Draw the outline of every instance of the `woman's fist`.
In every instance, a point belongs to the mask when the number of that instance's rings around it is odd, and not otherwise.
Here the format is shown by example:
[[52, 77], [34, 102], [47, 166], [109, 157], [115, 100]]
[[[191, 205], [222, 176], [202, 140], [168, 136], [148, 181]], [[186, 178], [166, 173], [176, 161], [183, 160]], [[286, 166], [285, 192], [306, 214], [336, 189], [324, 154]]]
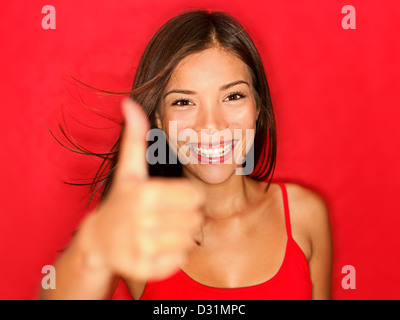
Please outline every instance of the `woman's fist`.
[[187, 253], [193, 244], [193, 235], [200, 229], [202, 220], [201, 207], [205, 199], [203, 193], [186, 179], [182, 178], [149, 178], [147, 170], [146, 155], [147, 144], [146, 137], [149, 126], [147, 117], [140, 106], [129, 100], [125, 100], [122, 105], [125, 118], [125, 128], [122, 139], [118, 162], [111, 187], [105, 199], [100, 204], [96, 211], [87, 218], [82, 227], [87, 242], [90, 249], [89, 260], [106, 268], [112, 272], [132, 280], [141, 281], [161, 279], [168, 276], [178, 269], [185, 260]]

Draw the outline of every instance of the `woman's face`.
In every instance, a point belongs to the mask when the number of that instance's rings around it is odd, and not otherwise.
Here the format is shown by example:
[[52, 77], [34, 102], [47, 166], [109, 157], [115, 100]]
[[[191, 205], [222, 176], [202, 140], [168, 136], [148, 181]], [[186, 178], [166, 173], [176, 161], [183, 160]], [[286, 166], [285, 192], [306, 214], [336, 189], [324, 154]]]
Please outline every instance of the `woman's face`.
[[235, 56], [216, 48], [211, 48], [198, 53], [187, 56], [177, 65], [163, 94], [157, 121], [158, 127], [164, 130], [171, 149], [178, 153], [180, 161], [185, 164], [183, 168], [184, 175], [192, 175], [208, 183], [214, 184], [223, 182], [234, 174], [253, 143], [255, 131], [255, 125], [258, 114], [252, 88], [251, 76], [245, 63]]

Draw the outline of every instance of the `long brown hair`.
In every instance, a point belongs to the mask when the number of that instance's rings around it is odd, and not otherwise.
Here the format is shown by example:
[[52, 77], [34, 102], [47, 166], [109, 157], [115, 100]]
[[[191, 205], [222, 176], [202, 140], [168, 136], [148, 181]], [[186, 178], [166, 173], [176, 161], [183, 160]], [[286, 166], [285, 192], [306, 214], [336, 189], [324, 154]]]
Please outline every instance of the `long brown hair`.
[[[147, 114], [152, 128], [156, 128], [156, 115], [163, 92], [166, 87], [174, 69], [182, 59], [191, 54], [199, 52], [209, 48], [216, 47], [235, 55], [246, 64], [251, 75], [254, 95], [257, 107], [261, 109], [256, 125], [256, 133], [254, 143], [254, 157], [255, 169], [249, 176], [257, 180], [269, 180], [270, 184], [275, 168], [277, 147], [276, 136], [275, 119], [267, 81], [262, 61], [257, 49], [250, 36], [239, 22], [229, 14], [221, 11], [210, 12], [206, 10], [197, 9], [184, 12], [167, 21], [152, 37], [142, 56], [137, 69], [131, 92], [114, 92], [99, 90], [101, 92], [112, 94], [127, 94], [141, 105]], [[89, 193], [92, 193], [88, 206], [97, 191], [102, 188], [100, 201], [106, 196], [112, 182], [114, 170], [118, 161], [118, 156], [124, 123], [122, 123], [121, 134], [109, 152], [101, 153], [91, 152], [69, 139], [76, 149], [66, 148], [72, 151], [80, 153], [99, 157], [103, 160], [92, 182], [86, 184], [80, 183], [68, 183], [75, 185], [90, 185]], [[181, 163], [171, 164], [149, 164], [149, 176], [181, 176], [182, 172]], [[62, 133], [66, 136], [65, 132], [60, 126]], [[88, 87], [92, 87], [74, 79]]]

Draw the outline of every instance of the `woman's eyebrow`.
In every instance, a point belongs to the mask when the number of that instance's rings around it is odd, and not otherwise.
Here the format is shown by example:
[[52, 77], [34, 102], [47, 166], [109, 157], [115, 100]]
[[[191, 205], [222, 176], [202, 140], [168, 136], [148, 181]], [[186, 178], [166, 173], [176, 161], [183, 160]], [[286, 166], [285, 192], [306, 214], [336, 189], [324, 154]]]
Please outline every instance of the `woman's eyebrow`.
[[[247, 82], [243, 80], [238, 80], [224, 85], [219, 88], [220, 91], [223, 91], [228, 89], [239, 84], [241, 84], [243, 83], [249, 86], [248, 82]], [[168, 91], [165, 95], [164, 93], [163, 99], [165, 99], [167, 95], [172, 93], [191, 94], [196, 94], [197, 92], [189, 90], [180, 89], [178, 90], [176, 89]]]

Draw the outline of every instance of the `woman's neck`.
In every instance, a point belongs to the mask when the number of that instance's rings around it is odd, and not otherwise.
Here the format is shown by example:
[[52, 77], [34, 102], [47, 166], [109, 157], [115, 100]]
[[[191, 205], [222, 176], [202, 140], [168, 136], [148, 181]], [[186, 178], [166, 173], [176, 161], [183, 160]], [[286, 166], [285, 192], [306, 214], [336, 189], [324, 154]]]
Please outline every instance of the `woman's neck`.
[[244, 175], [233, 175], [222, 183], [214, 184], [207, 183], [196, 177], [189, 172], [184, 172], [184, 176], [186, 177], [198, 185], [204, 190], [206, 197], [206, 202], [203, 208], [203, 210], [205, 217], [205, 223], [217, 220], [237, 217], [243, 213], [250, 203], [252, 192], [248, 192], [254, 188], [253, 180]]

